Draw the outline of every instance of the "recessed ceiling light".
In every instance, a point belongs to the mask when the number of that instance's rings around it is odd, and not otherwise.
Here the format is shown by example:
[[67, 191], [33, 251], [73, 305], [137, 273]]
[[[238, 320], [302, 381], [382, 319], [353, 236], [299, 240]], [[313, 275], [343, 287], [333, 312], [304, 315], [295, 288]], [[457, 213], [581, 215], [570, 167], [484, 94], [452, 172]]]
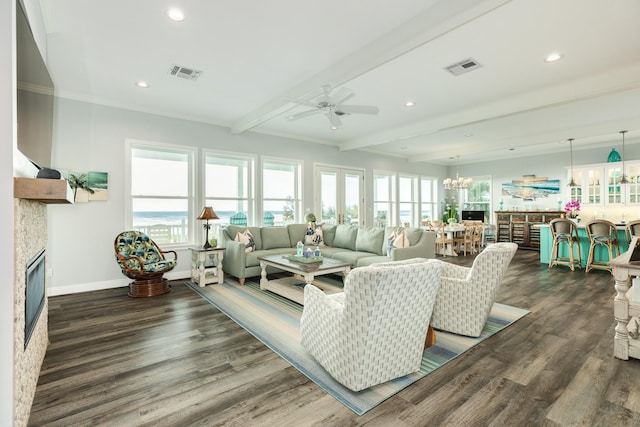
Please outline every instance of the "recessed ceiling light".
[[173, 8], [167, 11], [167, 14], [169, 18], [175, 21], [179, 22], [184, 20], [184, 14], [181, 9]]
[[400, 150], [406, 150], [407, 148], [407, 146], [402, 146], [401, 145]]
[[562, 54], [558, 53], [551, 53], [545, 58], [545, 62], [554, 62], [560, 60], [563, 56]]
[[407, 107], [411, 107], [415, 106], [415, 102], [410, 100], [405, 103], [406, 108]]
[[472, 137], [475, 135], [472, 133], [467, 133], [463, 135], [468, 138], [470, 137]]
[[149, 88], [150, 86], [147, 82], [143, 81], [138, 81], [137, 83], [136, 81], [136, 86], [140, 88]]

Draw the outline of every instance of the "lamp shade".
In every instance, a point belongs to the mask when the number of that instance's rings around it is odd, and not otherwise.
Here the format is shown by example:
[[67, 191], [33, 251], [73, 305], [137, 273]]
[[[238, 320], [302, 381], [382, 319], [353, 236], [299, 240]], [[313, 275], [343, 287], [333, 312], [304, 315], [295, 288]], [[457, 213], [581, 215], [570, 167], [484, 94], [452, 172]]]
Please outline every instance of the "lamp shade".
[[219, 218], [215, 212], [212, 207], [205, 206], [202, 212], [198, 218], [196, 219], [202, 220], [206, 220], [219, 219]]

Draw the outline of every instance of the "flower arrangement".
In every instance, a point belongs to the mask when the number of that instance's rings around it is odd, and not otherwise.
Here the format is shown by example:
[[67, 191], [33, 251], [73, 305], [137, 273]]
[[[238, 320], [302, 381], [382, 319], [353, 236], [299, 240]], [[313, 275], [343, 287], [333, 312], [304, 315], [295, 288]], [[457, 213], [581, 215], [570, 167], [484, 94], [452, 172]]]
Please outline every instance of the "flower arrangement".
[[568, 202], [564, 205], [564, 210], [567, 214], [569, 218], [576, 218], [578, 215], [579, 210], [580, 212], [580, 202], [576, 200], [572, 200]]
[[453, 223], [457, 222], [458, 218], [457, 205], [456, 200], [452, 198], [450, 201], [445, 201], [442, 218], [446, 222]]

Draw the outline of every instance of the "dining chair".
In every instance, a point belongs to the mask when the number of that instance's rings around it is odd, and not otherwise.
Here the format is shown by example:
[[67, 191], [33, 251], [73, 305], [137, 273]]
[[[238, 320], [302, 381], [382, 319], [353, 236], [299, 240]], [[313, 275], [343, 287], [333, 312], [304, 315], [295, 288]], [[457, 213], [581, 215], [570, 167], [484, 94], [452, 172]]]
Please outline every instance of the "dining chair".
[[464, 229], [460, 235], [453, 237], [453, 242], [456, 246], [458, 253], [462, 250], [465, 256], [467, 255], [467, 247], [471, 253], [475, 253], [474, 246], [474, 239], [473, 241], [476, 226], [473, 222], [467, 221], [463, 221]]

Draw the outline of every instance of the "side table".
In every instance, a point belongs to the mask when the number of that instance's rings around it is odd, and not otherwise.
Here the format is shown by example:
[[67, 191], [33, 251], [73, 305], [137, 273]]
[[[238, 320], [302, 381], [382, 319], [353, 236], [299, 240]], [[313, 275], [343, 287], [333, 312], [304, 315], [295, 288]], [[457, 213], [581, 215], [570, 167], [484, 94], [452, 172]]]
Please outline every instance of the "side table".
[[222, 262], [224, 255], [224, 248], [218, 247], [214, 248], [190, 247], [192, 257], [191, 274], [192, 281], [203, 287], [208, 284], [223, 283], [224, 279], [224, 275], [222, 267]]

